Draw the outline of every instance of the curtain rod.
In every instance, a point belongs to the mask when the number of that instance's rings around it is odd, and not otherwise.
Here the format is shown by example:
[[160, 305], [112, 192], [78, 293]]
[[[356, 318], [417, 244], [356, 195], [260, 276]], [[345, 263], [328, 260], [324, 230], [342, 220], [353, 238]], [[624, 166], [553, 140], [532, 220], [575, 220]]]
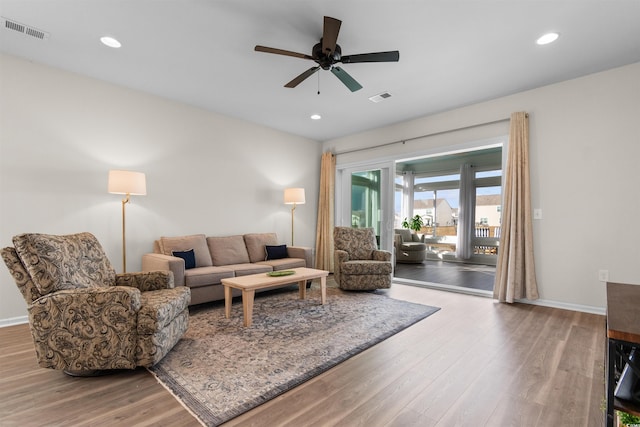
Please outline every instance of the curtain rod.
[[[435, 132], [418, 136], [395, 141], [372, 146], [349, 150], [344, 151], [335, 153], [335, 155], [339, 155], [369, 150], [383, 147], [401, 143], [403, 144], [407, 142], [428, 137], [435, 136], [472, 128], [494, 124], [510, 120], [510, 118], [504, 118], [488, 122], [475, 124], [456, 128], [442, 131]], [[526, 116], [528, 117], [528, 113]]]

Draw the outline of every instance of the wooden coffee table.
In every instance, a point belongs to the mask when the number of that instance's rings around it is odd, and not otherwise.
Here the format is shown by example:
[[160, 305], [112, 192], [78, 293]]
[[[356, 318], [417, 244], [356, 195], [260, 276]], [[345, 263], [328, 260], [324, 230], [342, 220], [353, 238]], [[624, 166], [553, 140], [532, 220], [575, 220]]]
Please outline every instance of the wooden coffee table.
[[225, 299], [225, 312], [226, 318], [230, 318], [232, 301], [232, 288], [239, 289], [242, 291], [242, 298], [244, 321], [244, 326], [247, 327], [251, 325], [255, 290], [298, 282], [300, 299], [306, 299], [306, 282], [313, 279], [320, 278], [321, 294], [321, 302], [324, 306], [326, 302], [326, 278], [329, 273], [328, 271], [306, 268], [293, 268], [294, 274], [285, 276], [273, 277], [267, 275], [267, 273], [263, 273], [222, 279], [221, 282], [224, 287]]

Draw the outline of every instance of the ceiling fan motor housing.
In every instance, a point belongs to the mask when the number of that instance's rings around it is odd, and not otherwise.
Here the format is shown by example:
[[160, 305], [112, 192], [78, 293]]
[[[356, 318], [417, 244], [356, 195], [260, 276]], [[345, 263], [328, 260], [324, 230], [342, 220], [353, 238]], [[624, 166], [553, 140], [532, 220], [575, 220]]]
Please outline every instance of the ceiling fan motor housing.
[[319, 64], [324, 70], [329, 70], [331, 67], [333, 65], [341, 60], [341, 47], [336, 44], [335, 51], [327, 53], [323, 52], [322, 47], [322, 38], [320, 42], [315, 45], [312, 50], [312, 56], [315, 62]]

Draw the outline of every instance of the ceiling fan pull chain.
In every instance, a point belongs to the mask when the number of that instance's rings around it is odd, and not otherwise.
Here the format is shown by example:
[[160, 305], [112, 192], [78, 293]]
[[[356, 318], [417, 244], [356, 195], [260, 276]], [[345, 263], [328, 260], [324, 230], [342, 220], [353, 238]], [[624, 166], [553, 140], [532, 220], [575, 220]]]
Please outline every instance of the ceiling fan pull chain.
[[320, 95], [320, 73], [318, 73], [318, 79], [317, 86], [318, 84], [317, 91], [317, 95]]

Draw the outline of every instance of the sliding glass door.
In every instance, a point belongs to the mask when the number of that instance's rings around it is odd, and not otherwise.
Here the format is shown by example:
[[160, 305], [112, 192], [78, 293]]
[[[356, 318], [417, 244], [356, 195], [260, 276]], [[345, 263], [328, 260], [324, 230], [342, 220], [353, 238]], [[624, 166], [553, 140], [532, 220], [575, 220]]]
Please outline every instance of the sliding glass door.
[[336, 187], [337, 197], [337, 212], [336, 225], [349, 226], [356, 228], [374, 228], [378, 245], [382, 249], [391, 250], [392, 246], [393, 211], [392, 191], [392, 184], [388, 181], [393, 175], [393, 164], [379, 164], [377, 165], [337, 169], [338, 177], [337, 182], [341, 184]]
[[[450, 261], [464, 261], [495, 265], [500, 233], [501, 207], [502, 147], [487, 148], [452, 154], [439, 155], [398, 162], [395, 186], [396, 192], [396, 228], [400, 227], [403, 219], [417, 215], [422, 217], [424, 225], [418, 233], [428, 245], [427, 259]], [[461, 167], [466, 164], [472, 165], [473, 174], [471, 191], [476, 195], [474, 199], [461, 198]], [[471, 213], [470, 228], [466, 233], [467, 238], [461, 238], [459, 234], [462, 208]], [[459, 258], [458, 252], [464, 254]]]
[[381, 170], [368, 170], [370, 171], [357, 172], [351, 173], [351, 207], [352, 227], [359, 228], [365, 228], [370, 227], [374, 228], [376, 236], [380, 236], [381, 194]]

